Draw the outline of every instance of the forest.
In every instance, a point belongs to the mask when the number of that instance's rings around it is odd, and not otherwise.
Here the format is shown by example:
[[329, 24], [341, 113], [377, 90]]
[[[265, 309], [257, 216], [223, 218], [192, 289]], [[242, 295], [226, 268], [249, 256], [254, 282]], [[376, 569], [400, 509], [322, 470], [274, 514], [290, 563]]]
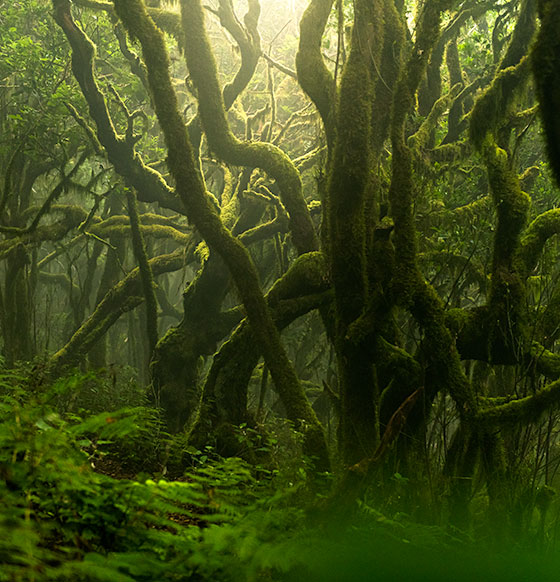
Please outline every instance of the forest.
[[84, 581], [88, 582], [442, 580], [551, 580], [560, 568], [560, 271], [560, 15], [559, 0], [0, 0], [0, 582]]

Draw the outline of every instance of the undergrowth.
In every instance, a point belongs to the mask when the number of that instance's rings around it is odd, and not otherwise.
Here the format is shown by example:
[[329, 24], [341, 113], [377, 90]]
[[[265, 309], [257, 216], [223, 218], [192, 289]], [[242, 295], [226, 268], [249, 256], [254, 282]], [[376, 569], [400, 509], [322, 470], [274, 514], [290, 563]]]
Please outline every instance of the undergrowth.
[[[506, 551], [497, 557], [441, 528], [413, 524], [404, 516], [390, 518], [364, 503], [350, 520], [341, 523], [319, 509], [317, 489], [324, 495], [329, 477], [315, 478], [308, 464], [286, 464], [282, 468], [254, 467], [237, 458], [220, 458], [210, 449], [198, 451], [164, 432], [156, 412], [140, 404], [103, 412], [84, 408], [80, 392], [107, 389], [101, 380], [91, 376], [73, 376], [48, 387], [34, 385], [24, 378], [8, 373], [0, 376], [0, 582], [84, 581], [127, 582], [285, 580], [289, 581], [360, 580], [509, 580], [548, 579], [541, 556], [519, 558]], [[240, 427], [240, 437], [247, 437], [246, 427]]]

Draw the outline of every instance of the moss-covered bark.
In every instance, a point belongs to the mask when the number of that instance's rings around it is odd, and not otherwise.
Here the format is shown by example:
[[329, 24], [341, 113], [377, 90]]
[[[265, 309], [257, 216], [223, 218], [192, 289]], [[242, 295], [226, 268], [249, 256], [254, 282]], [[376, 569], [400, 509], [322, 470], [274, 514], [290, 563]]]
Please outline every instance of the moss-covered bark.
[[327, 186], [328, 236], [328, 248], [336, 305], [335, 346], [337, 354], [341, 400], [340, 447], [343, 459], [348, 464], [354, 464], [362, 458], [371, 456], [377, 447], [379, 439], [377, 400], [378, 396], [374, 370], [365, 346], [348, 342], [348, 327], [360, 317], [365, 307], [368, 293], [366, 202], [372, 181], [371, 170], [372, 154], [371, 150], [372, 106], [377, 78], [372, 60], [378, 62], [383, 41], [383, 2], [356, 2], [350, 52], [341, 77], [338, 105], [336, 116], [336, 136]]
[[[121, 315], [133, 309], [142, 303], [144, 299], [139, 268], [133, 270], [107, 293], [92, 313], [74, 334], [67, 344], [55, 353], [49, 360], [49, 369], [52, 374], [60, 373], [64, 369], [76, 365], [89, 351], [98, 340], [118, 319]], [[179, 269], [183, 266], [184, 259], [182, 250], [150, 259], [149, 264], [154, 276]]]
[[288, 156], [277, 147], [269, 143], [251, 142], [240, 142], [232, 133], [226, 118], [223, 97], [220, 89], [215, 61], [206, 34], [202, 7], [199, 0], [183, 0], [181, 4], [183, 25], [186, 38], [185, 53], [190, 74], [197, 89], [199, 104], [199, 113], [210, 147], [216, 155], [231, 164], [262, 168], [277, 182], [283, 202], [290, 216], [290, 227], [293, 241], [299, 254], [318, 249], [318, 241], [308, 209], [302, 194], [302, 186], [299, 174]]
[[[318, 457], [319, 466], [325, 469], [328, 465], [328, 453], [322, 429], [300, 385], [294, 370], [280, 341], [279, 334], [273, 322], [260, 287], [256, 270], [244, 246], [232, 236], [222, 223], [211, 200], [206, 191], [194, 159], [192, 148], [179, 110], [169, 73], [169, 60], [162, 35], [148, 15], [143, 4], [138, 0], [115, 0], [115, 8], [124, 25], [141, 43], [156, 113], [167, 144], [169, 169], [175, 180], [177, 193], [185, 206], [188, 217], [196, 226], [212, 250], [219, 253], [229, 269], [243, 302], [255, 334], [262, 347], [264, 356], [276, 386], [284, 402], [289, 418], [296, 422], [304, 421], [307, 425], [305, 440], [306, 452]], [[201, 113], [204, 127], [209, 135], [207, 122], [221, 124], [225, 121], [220, 92], [216, 90], [215, 68], [209, 71], [200, 69], [201, 64], [213, 66], [213, 60], [208, 45], [203, 25], [202, 8], [198, 2], [182, 2], [184, 28], [189, 38], [191, 32], [198, 37], [190, 38], [191, 46], [195, 49], [195, 63], [191, 73], [196, 80], [200, 98], [204, 101], [200, 89], [206, 82], [210, 83], [211, 101], [218, 99], [217, 119], [209, 120]], [[190, 30], [195, 22], [200, 26]], [[189, 67], [194, 65], [190, 58]]]
[[333, 125], [333, 119], [335, 100], [335, 80], [326, 66], [321, 52], [322, 38], [333, 4], [334, 0], [312, 0], [306, 9], [300, 22], [300, 36], [296, 62], [297, 76], [300, 85], [316, 106], [323, 122], [328, 143], [332, 146], [335, 133]]
[[[238, 46], [241, 59], [240, 65], [233, 79], [223, 87], [222, 96], [225, 110], [228, 111], [247, 86], [252, 78], [256, 69], [261, 54], [260, 39], [258, 28], [258, 22], [260, 14], [260, 4], [258, 0], [250, 0], [242, 24], [236, 15], [233, 5], [232, 0], [220, 0], [216, 13], [223, 27], [232, 35]], [[202, 132], [200, 115], [198, 113], [188, 124], [189, 137], [196, 153], [198, 152], [202, 136]], [[184, 38], [180, 15], [179, 24], [181, 28], [181, 39]], [[180, 44], [184, 46], [183, 39]]]
[[533, 0], [525, 0], [511, 40], [492, 83], [476, 102], [470, 117], [470, 135], [472, 143], [479, 151], [486, 165], [491, 194], [496, 211], [497, 219], [493, 247], [492, 275], [488, 305], [488, 333], [487, 346], [489, 359], [509, 360], [513, 364], [525, 350], [526, 328], [526, 273], [521, 254], [521, 235], [526, 225], [531, 199], [521, 190], [519, 178], [512, 167], [512, 161], [506, 149], [508, 142], [509, 130], [507, 126], [510, 114], [516, 104], [516, 100], [528, 80], [529, 62], [525, 55], [534, 31], [535, 9]]
[[261, 53], [259, 32], [257, 27], [260, 14], [260, 4], [258, 0], [249, 0], [248, 8], [243, 20], [245, 26], [241, 25], [234, 12], [232, 0], [221, 0], [219, 4], [218, 13], [221, 23], [233, 36], [240, 50], [241, 64], [234, 77], [223, 89], [223, 97], [225, 109], [228, 110], [247, 86], [252, 78]]
[[547, 142], [548, 156], [555, 175], [556, 181], [560, 186], [560, 118], [558, 114], [560, 107], [560, 14], [557, 3], [553, 0], [540, 0], [538, 4], [539, 16], [541, 24], [537, 39], [532, 54], [532, 67], [536, 85], [542, 119]]
[[[225, 424], [236, 426], [249, 420], [247, 408], [247, 388], [251, 375], [261, 356], [262, 351], [250, 326], [246, 319], [235, 331], [227, 342], [222, 345], [214, 360], [205, 383], [203, 397], [205, 413], [201, 418], [198, 430], [201, 438], [208, 438], [208, 432]], [[312, 310], [320, 308], [332, 302], [332, 297], [328, 292], [330, 288], [325, 257], [320, 252], [304, 254], [292, 264], [289, 269], [274, 285], [266, 296], [276, 327], [281, 330], [298, 318]]]
[[516, 398], [508, 402], [482, 408], [476, 416], [476, 420], [486, 426], [496, 426], [512, 424], [524, 424], [535, 421], [547, 410], [560, 401], [560, 381], [556, 381], [547, 385], [543, 388], [530, 395], [523, 398]]
[[96, 125], [98, 139], [105, 149], [108, 157], [118, 173], [124, 177], [128, 184], [135, 188], [141, 201], [157, 203], [164, 207], [183, 213], [185, 209], [159, 173], [144, 164], [140, 156], [134, 149], [134, 145], [118, 134], [109, 113], [105, 97], [98, 86], [94, 72], [95, 46], [81, 28], [77, 26], [71, 14], [69, 0], [53, 0], [54, 14], [55, 19], [64, 32], [72, 48], [72, 70], [88, 104], [90, 114]]
[[417, 264], [417, 245], [413, 209], [415, 191], [412, 166], [412, 153], [405, 141], [405, 119], [412, 110], [415, 95], [432, 48], [438, 37], [440, 12], [444, 5], [433, 2], [427, 5], [419, 22], [415, 46], [395, 90], [391, 136], [393, 148], [392, 179], [390, 192], [391, 212], [394, 221], [395, 271], [392, 283], [392, 292], [396, 302], [409, 310], [424, 331], [424, 338], [422, 359], [426, 368], [425, 377], [426, 391], [430, 396], [439, 390], [448, 391], [454, 399], [461, 414], [469, 414], [475, 404], [470, 386], [463, 372], [453, 337], [446, 325], [443, 304], [433, 288], [422, 277]]
[[132, 237], [133, 252], [139, 267], [146, 308], [146, 326], [150, 355], [153, 353], [158, 340], [158, 326], [157, 303], [155, 294], [153, 277], [146, 251], [146, 248], [140, 227], [139, 217], [136, 197], [134, 192], [128, 188], [126, 194]]
[[155, 401], [163, 410], [168, 428], [171, 432], [178, 432], [185, 429], [190, 430], [199, 406], [201, 395], [200, 367], [204, 358], [212, 355], [216, 350], [218, 344], [243, 317], [239, 310], [233, 312], [220, 312], [222, 303], [230, 288], [230, 275], [219, 255], [212, 253], [201, 267], [195, 278], [186, 288], [183, 298], [183, 318], [179, 325], [171, 328], [159, 342], [155, 351], [152, 366], [153, 385]]

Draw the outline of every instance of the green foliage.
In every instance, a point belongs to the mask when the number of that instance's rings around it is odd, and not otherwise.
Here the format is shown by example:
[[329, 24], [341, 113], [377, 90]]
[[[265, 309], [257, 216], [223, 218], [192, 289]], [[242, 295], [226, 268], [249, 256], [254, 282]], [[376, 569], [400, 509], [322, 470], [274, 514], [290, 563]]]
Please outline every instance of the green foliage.
[[[150, 427], [140, 407], [93, 415], [82, 420], [75, 415], [61, 414], [47, 402], [53, 398], [53, 390], [38, 396], [27, 395], [13, 377], [3, 376], [2, 381], [2, 402], [0, 406], [0, 496], [2, 500], [0, 519], [0, 560], [2, 564], [0, 580], [129, 580], [186, 579], [197, 570], [197, 545], [202, 531], [198, 526], [202, 519], [218, 523], [228, 519], [247, 497], [242, 490], [252, 483], [247, 467], [234, 459], [215, 466], [209, 465], [182, 482], [115, 480], [94, 470], [107, 448], [124, 440], [133, 445]], [[54, 394], [73, 386], [72, 379], [64, 387], [58, 382]]]
[[[295, 484], [290, 495], [275, 496], [270, 473], [260, 469], [261, 482], [256, 480], [254, 469], [238, 458], [217, 459], [209, 449], [204, 453], [190, 450], [192, 469], [174, 482], [160, 476], [124, 478], [127, 459], [152, 440], [152, 446], [166, 445], [168, 458], [178, 443], [162, 433], [157, 437], [157, 422], [144, 407], [136, 407], [84, 416], [62, 411], [54, 406], [69, 391], [80, 390], [80, 383], [89, 385], [95, 380], [90, 376], [73, 376], [45, 390], [25, 389], [22, 377], [5, 374], [0, 379], [0, 500], [0, 581], [37, 580], [132, 581], [217, 579], [222, 580], [242, 580], [247, 573], [259, 571], [269, 559], [263, 555], [264, 542], [272, 546], [301, 521], [301, 510], [286, 509], [286, 502], [301, 488]], [[103, 474], [108, 468], [116, 472], [119, 479]]]
[[[402, 1], [402, 55], [392, 2], [365, 27], [362, 8], [373, 4], [347, 0], [322, 2], [331, 15], [325, 33], [316, 41], [317, 55], [338, 82], [325, 109], [342, 107], [338, 136], [341, 146], [326, 152], [329, 119], [322, 120], [291, 74], [303, 4], [263, 1], [259, 26], [263, 56], [247, 88], [229, 111], [229, 125], [237, 140], [249, 139], [246, 158], [215, 163], [222, 151], [211, 135], [193, 141], [204, 185], [215, 193], [210, 202], [235, 235], [250, 232], [250, 252], [266, 291], [295, 258], [296, 232], [277, 219], [299, 207], [280, 204], [289, 179], [321, 226], [323, 251], [331, 264], [336, 244], [340, 263], [336, 293], [340, 312], [352, 307], [346, 323], [359, 334], [335, 326], [334, 307], [291, 323], [282, 341], [335, 456], [336, 442], [347, 428], [349, 454], [368, 455], [373, 448], [356, 431], [362, 417], [365, 436], [383, 414], [379, 434], [411, 389], [409, 374], [423, 384], [422, 410], [416, 408], [386, 449], [382, 474], [357, 495], [344, 523], [323, 508], [334, 478], [329, 474], [318, 476], [305, 453], [310, 423], [300, 422], [302, 408], [287, 415], [268, 377], [258, 366], [241, 403], [243, 424], [214, 426], [202, 417], [195, 447], [185, 434], [168, 435], [158, 410], [147, 406], [144, 386], [150, 380], [141, 314], [119, 319], [124, 302], [114, 301], [106, 345], [84, 342], [82, 370], [101, 368], [96, 374], [41, 381], [40, 365], [33, 381], [6, 374], [0, 380], [0, 580], [197, 580], [502, 579], [513, 563], [519, 575], [535, 579], [542, 572], [506, 553], [495, 562], [481, 548], [497, 537], [488, 513], [499, 512], [505, 542], [553, 549], [558, 518], [558, 417], [554, 407], [529, 425], [504, 428], [496, 438], [503, 441], [507, 478], [497, 485], [500, 446], [491, 454], [471, 434], [478, 407], [502, 415], [523, 398], [546, 395], [543, 367], [552, 358], [553, 381], [559, 368], [554, 344], [560, 333], [557, 246], [546, 242], [557, 232], [557, 220], [549, 222], [532, 254], [526, 293], [513, 294], [512, 280], [503, 277], [503, 293], [494, 295], [504, 307], [487, 320], [487, 293], [501, 276], [513, 272], [506, 260], [500, 273], [492, 266], [498, 254], [518, 246], [519, 224], [507, 239], [499, 225], [512, 226], [503, 200], [532, 198], [528, 222], [558, 205], [558, 193], [551, 186], [530, 82], [513, 100], [503, 72], [494, 82], [520, 9], [531, 3], [461, 3], [442, 14], [442, 42], [435, 47], [428, 67], [427, 98], [408, 87], [426, 62], [436, 29], [430, 17], [439, 3]], [[71, 68], [71, 51], [49, 10], [61, 0], [0, 0], [0, 222], [5, 266], [0, 270], [0, 327], [8, 363], [63, 348], [107, 293], [135, 265], [123, 225], [122, 176], [136, 175], [139, 200], [159, 200], [159, 208], [141, 206], [147, 256], [186, 247], [183, 275], [159, 278], [158, 291], [160, 334], [181, 319], [181, 290], [201, 262], [201, 274], [216, 268], [211, 246], [186, 224], [173, 190], [182, 181], [168, 178], [168, 166], [181, 152], [166, 148], [137, 42], [127, 38], [109, 10], [113, 3], [71, 2], [75, 23], [95, 45], [95, 80], [82, 96]], [[159, 344], [176, 398], [168, 409], [191, 405], [182, 395], [195, 393], [202, 415], [213, 408], [213, 393], [198, 391], [218, 349], [222, 356], [243, 311], [229, 276], [218, 276], [219, 285], [193, 285], [185, 298], [181, 342]], [[177, 94], [176, 130], [190, 124], [191, 137], [201, 129], [190, 121], [215, 101], [241, 62], [237, 38], [225, 32], [211, 12], [233, 5], [240, 25], [245, 7], [258, 2], [213, 2], [205, 18], [214, 55], [218, 58], [215, 99], [207, 100], [202, 91], [209, 69], [195, 52], [190, 72], [175, 47], [176, 39], [166, 35], [171, 85]], [[464, 134], [471, 119], [481, 139], [494, 130], [497, 145], [506, 153], [508, 183], [493, 202], [488, 193], [487, 168], [474, 153]], [[83, 152], [92, 152], [51, 201], [80, 217], [54, 241], [52, 230], [61, 215], [46, 209], [35, 232], [13, 234], [27, 225]], [[127, 142], [106, 160], [101, 150], [91, 150], [103, 108], [85, 105], [96, 82], [110, 114], [106, 124]], [[509, 350], [515, 356], [503, 367], [483, 349], [496, 334], [541, 342], [530, 353]], [[450, 399], [464, 369], [476, 395], [460, 419]], [[269, 304], [281, 320], [291, 304], [307, 298], [307, 288], [285, 289]], [[382, 119], [398, 111], [399, 135], [409, 137], [409, 153], [389, 143]], [[163, 30], [177, 33], [179, 2], [144, 2], [158, 6]], [[283, 181], [250, 169], [259, 163], [255, 156], [277, 151]], [[442, 528], [462, 494], [472, 519], [458, 525], [469, 532]], [[368, 409], [377, 394], [398, 394], [387, 410]], [[9, 353], [26, 324], [32, 350]], [[321, 267], [311, 288], [332, 286], [331, 269]], [[394, 89], [401, 62], [411, 62], [406, 83]], [[456, 63], [442, 62], [446, 42], [458, 47]], [[339, 174], [339, 196], [326, 192], [333, 167]], [[350, 388], [360, 395], [369, 381], [372, 391], [350, 408]], [[519, 303], [523, 327], [512, 325], [511, 301]], [[17, 266], [6, 250], [21, 240]], [[456, 341], [463, 361], [449, 367]], [[311, 277], [309, 253], [297, 263]], [[400, 358], [388, 363], [384, 343]], [[394, 242], [405, 259], [393, 263]], [[30, 298], [16, 315], [10, 307]], [[244, 457], [220, 459], [220, 451]], [[454, 444], [464, 428], [464, 446]]]
[[[285, 581], [309, 580], [374, 579], [443, 580], [455, 568], [454, 580], [478, 579], [491, 570], [494, 580], [521, 580], [530, 571], [532, 580], [545, 579], [552, 562], [537, 562], [533, 555], [492, 555], [458, 531], [447, 532], [440, 527], [420, 525], [401, 512], [391, 518], [364, 501], [341, 522], [331, 510], [322, 510], [310, 488], [312, 469], [281, 468], [274, 471], [252, 467], [238, 458], [220, 459], [208, 448], [204, 451], [189, 450], [192, 467], [173, 482], [158, 475], [114, 478], [103, 473], [107, 456], [118, 465], [143, 440], [166, 442], [168, 447], [179, 446], [179, 441], [156, 435], [157, 423], [141, 406], [79, 417], [54, 406], [67, 391], [80, 390], [80, 382], [92, 384], [93, 377], [74, 376], [42, 391], [25, 386], [25, 378], [5, 373], [0, 379], [0, 581], [100, 581], [135, 582], [203, 580], [237, 581], [272, 580]], [[554, 501], [553, 491], [542, 489], [534, 499], [541, 513]], [[392, 480], [407, 489], [409, 478], [396, 472]], [[255, 435], [245, 426], [239, 428], [240, 436], [253, 442]], [[265, 446], [275, 446], [273, 439]]]

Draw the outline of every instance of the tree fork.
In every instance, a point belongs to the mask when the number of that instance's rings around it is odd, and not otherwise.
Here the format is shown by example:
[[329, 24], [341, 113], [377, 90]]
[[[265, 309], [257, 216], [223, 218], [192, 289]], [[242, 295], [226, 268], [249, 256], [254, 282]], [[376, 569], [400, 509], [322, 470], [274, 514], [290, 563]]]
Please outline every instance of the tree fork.
[[318, 468], [325, 470], [329, 467], [328, 451], [323, 430], [300, 384], [294, 369], [285, 351], [261, 290], [256, 270], [246, 249], [224, 226], [208, 194], [195, 164], [191, 145], [177, 102], [169, 74], [169, 60], [162, 33], [154, 24], [140, 0], [114, 0], [116, 12], [125, 26], [141, 43], [156, 113], [167, 144], [169, 169], [176, 182], [176, 190], [186, 208], [188, 216], [212, 249], [219, 253], [230, 270], [245, 307], [254, 332], [262, 348], [264, 357], [291, 421], [298, 424], [302, 422], [307, 425], [304, 439], [306, 453], [318, 457]]
[[289, 157], [279, 148], [270, 143], [256, 142], [241, 142], [232, 133], [226, 117], [223, 97], [219, 86], [217, 68], [205, 30], [204, 16], [200, 0], [181, 0], [182, 22], [186, 37], [185, 52], [188, 68], [198, 92], [200, 118], [211, 149], [220, 157], [230, 163], [244, 166], [259, 167], [276, 180], [280, 190], [282, 200], [290, 216], [290, 226], [293, 242], [299, 254], [315, 250], [319, 247], [318, 239], [305, 201], [303, 197], [301, 177]]

